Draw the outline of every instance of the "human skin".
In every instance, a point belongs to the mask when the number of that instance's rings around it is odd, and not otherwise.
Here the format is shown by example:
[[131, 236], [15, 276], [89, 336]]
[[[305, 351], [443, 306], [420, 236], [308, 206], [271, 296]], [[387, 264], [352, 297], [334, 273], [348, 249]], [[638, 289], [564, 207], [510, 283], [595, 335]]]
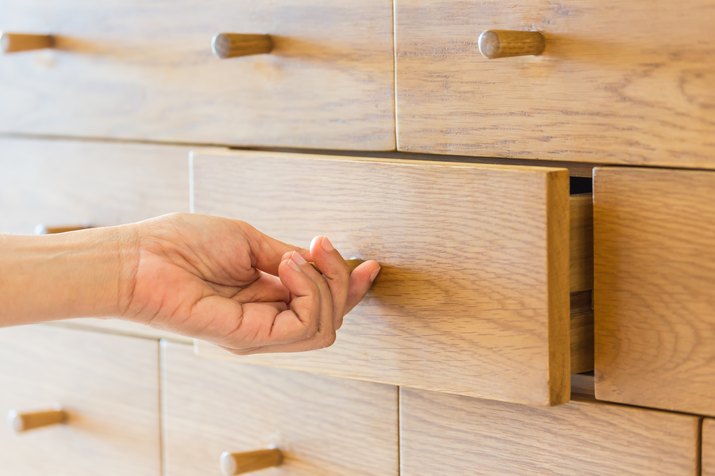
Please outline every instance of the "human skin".
[[0, 327], [79, 317], [116, 317], [212, 342], [239, 354], [304, 351], [329, 346], [334, 342], [344, 317], [366, 294], [380, 269], [378, 262], [368, 260], [352, 271], [325, 236], [316, 236], [308, 249], [284, 243], [262, 233], [247, 223], [226, 218], [189, 214], [172, 214], [132, 224], [43, 236], [0, 235]]

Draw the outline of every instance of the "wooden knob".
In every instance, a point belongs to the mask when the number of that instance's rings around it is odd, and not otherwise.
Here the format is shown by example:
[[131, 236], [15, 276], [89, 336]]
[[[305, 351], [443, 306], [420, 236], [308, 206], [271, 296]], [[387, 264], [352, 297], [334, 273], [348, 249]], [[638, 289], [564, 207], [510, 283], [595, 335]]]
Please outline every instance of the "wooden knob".
[[244, 56], [270, 53], [273, 48], [273, 40], [268, 34], [249, 34], [227, 33], [220, 33], [215, 35], [212, 41], [212, 50], [214, 55], [223, 59]]
[[50, 48], [54, 47], [55, 41], [53, 36], [49, 35], [12, 33], [8, 32], [2, 32], [0, 35], [0, 50], [4, 53], [13, 53], [27, 51]]
[[544, 37], [540, 32], [532, 31], [492, 30], [488, 30], [481, 33], [478, 40], [478, 47], [481, 54], [487, 58], [491, 59], [507, 57], [530, 55], [539, 55], [545, 50], [545, 41]]
[[48, 410], [29, 412], [18, 412], [14, 410], [9, 411], [8, 416], [8, 422], [10, 426], [15, 432], [19, 433], [46, 426], [64, 423], [67, 421], [67, 413], [61, 409], [50, 409]]
[[71, 225], [53, 226], [49, 226], [42, 224], [38, 224], [34, 231], [36, 235], [41, 235], [62, 233], [81, 230], [87, 229], [92, 227], [85, 225]]
[[281, 465], [283, 461], [283, 456], [280, 450], [276, 449], [265, 449], [261, 450], [247, 452], [233, 453], [227, 451], [223, 453], [220, 458], [220, 463], [222, 474], [226, 476], [231, 476], [256, 471], [267, 468]]

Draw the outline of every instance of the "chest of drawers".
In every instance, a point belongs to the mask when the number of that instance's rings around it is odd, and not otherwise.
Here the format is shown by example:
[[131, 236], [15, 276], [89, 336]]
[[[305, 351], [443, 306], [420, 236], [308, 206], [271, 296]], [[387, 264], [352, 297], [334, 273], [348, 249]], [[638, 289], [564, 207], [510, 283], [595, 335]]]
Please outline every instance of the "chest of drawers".
[[[380, 260], [384, 270], [367, 297], [346, 319], [333, 347], [309, 353], [236, 356], [192, 339], [111, 319], [81, 319], [58, 324], [0, 331], [1, 410], [33, 411], [60, 403], [71, 420], [18, 435], [2, 433], [0, 473], [96, 474], [98, 461], [118, 474], [190, 475], [233, 474], [242, 466], [270, 474], [709, 474], [714, 471], [715, 361], [715, 177], [715, 105], [712, 95], [715, 2], [540, 2], [374, 0], [335, 2], [311, 0], [173, 2], [0, 0], [4, 55], [0, 55], [0, 233], [32, 233], [36, 226], [104, 226], [136, 221], [174, 211], [219, 214], [244, 220], [283, 240], [306, 246], [312, 235], [326, 234], [346, 256]], [[503, 49], [529, 54], [491, 59], [480, 54], [478, 37], [489, 29]]]

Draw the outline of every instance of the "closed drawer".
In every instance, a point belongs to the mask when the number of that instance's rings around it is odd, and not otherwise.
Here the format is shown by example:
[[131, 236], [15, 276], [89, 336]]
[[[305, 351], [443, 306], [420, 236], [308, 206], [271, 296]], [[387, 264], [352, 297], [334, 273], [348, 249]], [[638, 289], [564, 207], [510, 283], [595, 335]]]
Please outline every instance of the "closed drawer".
[[575, 474], [584, 475], [625, 474], [640, 475], [651, 474], [696, 475], [698, 463], [698, 421], [696, 417], [595, 402], [580, 398], [562, 406], [537, 408], [401, 388], [400, 429], [401, 459], [401, 475], [415, 475]]
[[[569, 282], [587, 285], [588, 279], [569, 279], [569, 214], [568, 173], [564, 169], [493, 166], [439, 162], [301, 156], [292, 154], [249, 152], [197, 153], [193, 159], [193, 200], [195, 211], [237, 217], [282, 240], [306, 246], [314, 235], [325, 233], [345, 256], [379, 260], [384, 268], [371, 292], [346, 320], [333, 347], [301, 354], [281, 354], [240, 357], [242, 361], [396, 384], [533, 404], [554, 404], [568, 399], [569, 349]], [[573, 266], [577, 274], [587, 267]]]
[[703, 424], [702, 435], [702, 476], [711, 476], [715, 475], [715, 419], [705, 419]]
[[[259, 145], [343, 149], [395, 149], [392, 1], [388, 0], [354, 0], [335, 2], [328, 0], [257, 2], [249, 0], [173, 1], [109, 0], [100, 5], [90, 0], [67, 0], [49, 3], [41, 0], [2, 0], [1, 30], [56, 34], [55, 50], [24, 52], [1, 57], [0, 131], [157, 140], [188, 143]], [[218, 33], [270, 34], [273, 47], [271, 53], [222, 59], [212, 55], [212, 37]]]
[[187, 345], [162, 343], [162, 375], [165, 473], [172, 476], [220, 474], [220, 457], [223, 452], [241, 453], [275, 447], [283, 454], [283, 463], [280, 469], [269, 470], [264, 474], [329, 475], [394, 475], [398, 474], [397, 391], [395, 387], [372, 383], [342, 380], [290, 371], [249, 366], [223, 361], [214, 362], [198, 358]]
[[160, 457], [158, 355], [158, 343], [153, 341], [42, 326], [0, 330], [0, 411], [5, 415], [10, 409], [20, 412], [45, 410], [59, 404], [67, 413], [67, 423], [38, 428], [16, 435], [4, 421], [0, 429], [0, 464], [3, 474], [34, 475], [86, 475], [102, 473], [108, 468], [111, 474], [133, 476], [143, 475], [156, 476], [160, 471]]
[[[39, 223], [48, 226], [106, 226], [132, 222], [171, 212], [188, 211], [188, 149], [180, 147], [81, 142], [0, 139], [0, 233], [32, 234]], [[165, 336], [170, 334], [118, 320], [83, 320], [75, 322], [146, 335]]]
[[[565, 2], [525, 1], [520, 2], [451, 0], [396, 0], [396, 54], [398, 149], [435, 153], [608, 163], [653, 164], [689, 167], [714, 168], [715, 134], [712, 85], [715, 79], [715, 45], [709, 40], [715, 27], [715, 4], [707, 0], [696, 0], [684, 6], [668, 0], [640, 0], [625, 2], [617, 0], [577, 0]], [[540, 30], [546, 39], [543, 55], [487, 59], [478, 51], [477, 40], [483, 30]]]
[[595, 259], [595, 349], [596, 397], [600, 399], [672, 410], [715, 415], [715, 255], [715, 172], [603, 168], [595, 171], [594, 212]]

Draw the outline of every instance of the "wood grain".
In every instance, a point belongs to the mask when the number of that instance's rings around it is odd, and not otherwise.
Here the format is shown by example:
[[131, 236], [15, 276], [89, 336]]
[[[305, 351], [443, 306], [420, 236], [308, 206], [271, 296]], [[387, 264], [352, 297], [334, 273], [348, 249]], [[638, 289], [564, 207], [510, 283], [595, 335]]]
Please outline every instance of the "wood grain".
[[[188, 148], [167, 146], [134, 145], [110, 143], [0, 139], [0, 233], [33, 234], [37, 225], [53, 226], [70, 224], [98, 226], [106, 226], [132, 222], [172, 212], [189, 210]], [[81, 319], [72, 322], [138, 335], [178, 338], [176, 335], [128, 322], [111, 319]]]
[[400, 431], [402, 475], [512, 475], [516, 474], [603, 475], [607, 474], [630, 475], [696, 475], [698, 421], [696, 417], [594, 402], [583, 398], [557, 407], [530, 407], [401, 388]]
[[158, 353], [158, 342], [42, 326], [0, 329], [0, 414], [5, 415], [10, 409], [29, 410], [60, 405], [67, 411], [69, 418], [66, 424], [37, 429], [18, 436], [6, 424], [0, 425], [0, 460], [3, 474], [34, 475], [82, 475], [97, 474], [99, 468], [109, 468], [112, 475], [155, 476], [160, 472], [160, 455]]
[[701, 476], [715, 476], [715, 419], [704, 419], [702, 430], [702, 452], [701, 456], [702, 460]]
[[[56, 38], [55, 50], [3, 58], [0, 74], [0, 131], [51, 135], [161, 140], [169, 142], [339, 149], [386, 150], [395, 149], [393, 7], [391, 0], [280, 0], [262, 3], [251, 0], [214, 0], [197, 5], [193, 0], [166, 1], [106, 0], [100, 5], [91, 0], [66, 0], [51, 3], [41, 0], [1, 0], [3, 28], [21, 31], [52, 31]], [[212, 56], [212, 37], [223, 32], [270, 34], [274, 46], [271, 54], [226, 61]]]
[[281, 469], [267, 469], [260, 474], [323, 475], [396, 475], [398, 471], [398, 403], [397, 388], [379, 384], [336, 379], [297, 372], [249, 366], [227, 361], [211, 361], [194, 356], [190, 345], [162, 343], [162, 369], [165, 473], [174, 476], [219, 474], [219, 458], [223, 451], [241, 452], [278, 446], [284, 457]]
[[196, 211], [240, 218], [285, 241], [307, 246], [312, 236], [325, 233], [345, 256], [379, 260], [384, 267], [372, 291], [345, 321], [334, 347], [307, 353], [241, 357], [243, 361], [375, 381], [533, 404], [554, 404], [569, 399], [568, 178], [566, 170], [530, 167], [513, 167], [415, 161], [364, 160], [345, 157], [313, 157], [266, 152], [198, 153], [193, 158], [193, 202]]
[[[504, 2], [500, 0], [435, 0], [427, 3], [419, 0], [396, 0], [397, 129], [399, 150], [451, 154], [589, 162], [715, 168], [715, 100], [712, 85], [715, 80], [715, 44], [710, 39], [715, 28], [715, 3], [708, 0], [697, 0], [684, 5], [667, 0], [593, 0]], [[544, 32], [547, 47], [541, 56], [489, 60], [481, 56], [477, 48], [477, 36], [486, 29], [535, 30]]]
[[715, 248], [715, 172], [603, 168], [595, 170], [594, 213], [595, 247], [595, 346], [596, 396], [600, 399], [672, 410], [715, 415]]

